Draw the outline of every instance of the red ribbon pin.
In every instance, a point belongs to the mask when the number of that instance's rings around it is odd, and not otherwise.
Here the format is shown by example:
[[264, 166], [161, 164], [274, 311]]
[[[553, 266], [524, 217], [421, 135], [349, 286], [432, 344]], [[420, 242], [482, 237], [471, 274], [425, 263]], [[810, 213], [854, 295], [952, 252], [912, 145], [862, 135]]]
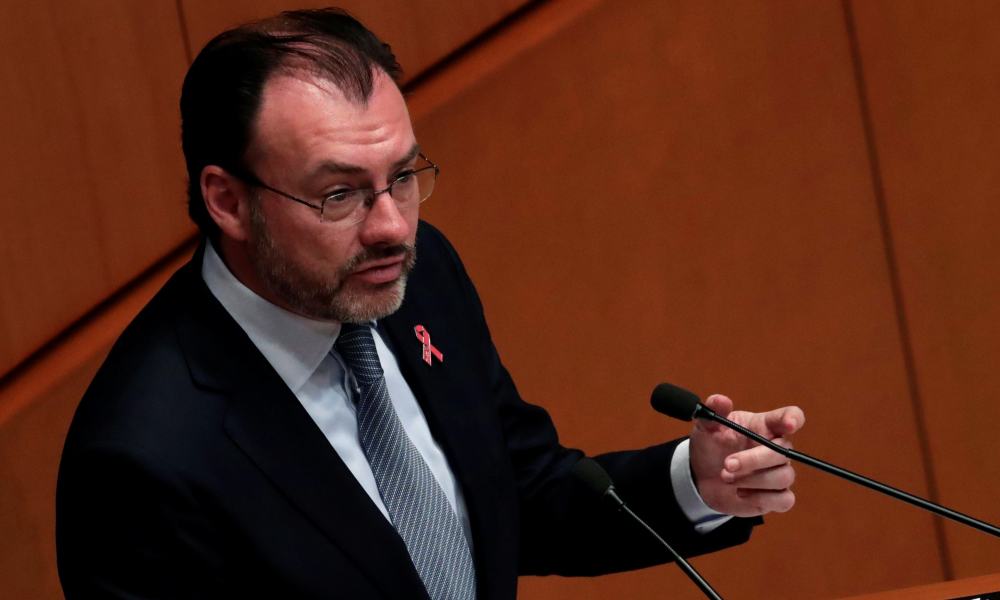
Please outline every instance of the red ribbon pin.
[[439, 362], [443, 362], [443, 355], [431, 342], [431, 338], [429, 332], [423, 326], [418, 324], [414, 328], [417, 339], [422, 343], [422, 358], [428, 365], [432, 365], [432, 356], [437, 358]]

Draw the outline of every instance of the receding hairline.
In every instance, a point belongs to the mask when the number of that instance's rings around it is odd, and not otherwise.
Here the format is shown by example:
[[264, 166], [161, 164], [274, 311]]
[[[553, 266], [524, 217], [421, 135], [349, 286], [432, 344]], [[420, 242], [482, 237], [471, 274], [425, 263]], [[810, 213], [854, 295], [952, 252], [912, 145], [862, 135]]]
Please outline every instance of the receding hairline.
[[[400, 99], [409, 118], [406, 102], [398, 85], [392, 76], [374, 64], [373, 69], [373, 84], [370, 93], [361, 101], [348, 95], [337, 82], [308, 70], [292, 68], [278, 68], [267, 78], [262, 87], [262, 99], [250, 124], [249, 141], [243, 159], [249, 164], [261, 158], [261, 154], [267, 152], [267, 144], [262, 144], [259, 135], [260, 121], [267, 105], [268, 89], [279, 79], [290, 79], [315, 88], [322, 94], [336, 94], [336, 100], [345, 102], [364, 109], [368, 108], [370, 99], [374, 96], [380, 85], [392, 85], [400, 95]], [[311, 179], [326, 172], [335, 172], [356, 174], [368, 171], [364, 167], [341, 161], [325, 161], [311, 167], [302, 179]], [[416, 158], [422, 152], [419, 143], [414, 139], [408, 150], [393, 162], [392, 170], [397, 170]]]
[[[303, 83], [311, 85], [327, 93], [336, 92], [346, 101], [357, 106], [365, 108], [374, 94], [380, 79], [384, 79], [395, 87], [402, 93], [401, 89], [391, 75], [377, 65], [371, 65], [372, 86], [363, 93], [348, 86], [345, 86], [326, 70], [319, 67], [310, 62], [303, 59], [299, 59], [286, 62], [273, 70], [264, 81], [261, 87], [261, 95], [262, 99], [266, 96], [268, 88], [275, 80], [283, 78], [295, 79]], [[255, 119], [259, 114], [260, 104]]]
[[264, 81], [261, 87], [261, 99], [257, 106], [250, 124], [251, 142], [255, 139], [259, 122], [265, 106], [269, 90], [276, 81], [282, 79], [291, 79], [313, 87], [323, 93], [334, 95], [335, 99], [341, 100], [360, 108], [367, 109], [370, 101], [380, 84], [380, 80], [386, 84], [391, 84], [399, 92], [405, 107], [406, 102], [401, 89], [391, 75], [387, 73], [377, 65], [372, 65], [372, 85], [367, 94], [361, 95], [344, 88], [336, 79], [320, 69], [301, 68], [294, 65], [286, 65], [273, 70]]

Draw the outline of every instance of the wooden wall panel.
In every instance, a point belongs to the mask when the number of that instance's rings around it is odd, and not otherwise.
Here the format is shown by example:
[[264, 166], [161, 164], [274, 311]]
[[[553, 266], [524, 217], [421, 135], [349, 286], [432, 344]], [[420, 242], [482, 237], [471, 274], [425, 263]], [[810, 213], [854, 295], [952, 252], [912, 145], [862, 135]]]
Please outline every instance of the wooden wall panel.
[[[177, 3], [167, 0], [145, 3], [116, 0], [96, 5], [84, 2], [7, 3], [0, 24], [0, 72], [9, 88], [0, 102], [0, 124], [7, 134], [0, 148], [0, 175], [8, 186], [1, 197], [6, 216], [0, 224], [0, 255], [7, 292], [0, 297], [0, 376], [194, 232], [184, 213], [184, 172], [178, 145], [177, 97], [187, 60]], [[519, 7], [520, 0], [495, 0], [487, 5], [434, 3], [358, 2], [346, 6], [373, 16], [373, 24], [393, 40], [410, 73], [418, 72]], [[225, 26], [293, 6], [273, 1], [253, 3], [221, 2], [192, 3], [185, 8], [197, 47]]]
[[[996, 442], [996, 423], [1000, 421], [1000, 301], [1000, 169], [996, 166], [1000, 150], [1000, 40], [1000, 5], [994, 2], [866, 2], [853, 2], [883, 182], [916, 366], [917, 379], [942, 503], [995, 523], [1000, 523], [1000, 456]], [[946, 538], [957, 578], [1000, 571], [1000, 547], [997, 540], [957, 525], [946, 524]]]
[[[415, 75], [491, 26], [527, 2], [529, 0], [480, 0], [473, 2], [426, 0], [346, 0], [335, 4], [351, 12], [392, 46], [408, 77]], [[181, 0], [191, 40], [193, 57], [213, 37], [225, 29], [255, 19], [271, 16], [283, 10], [331, 6], [331, 2], [320, 0]]]
[[4, 532], [4, 540], [0, 547], [0, 573], [5, 574], [0, 588], [6, 598], [56, 599], [61, 597], [55, 557], [54, 503], [57, 471], [66, 431], [83, 391], [96, 371], [106, 352], [106, 347], [85, 362], [74, 365], [70, 371], [59, 375], [52, 384], [44, 387], [44, 395], [35, 398], [11, 419], [0, 425], [0, 506], [0, 527]]
[[[802, 449], [925, 495], [924, 480], [840, 3], [793, 4], [551, 0], [416, 90], [410, 105], [423, 146], [444, 168], [441, 185], [424, 212], [455, 240], [480, 288], [498, 343], [526, 398], [550, 407], [566, 442], [594, 451], [651, 443], [686, 431], [647, 409], [648, 389], [666, 379], [702, 392], [725, 391], [753, 410], [794, 402], [806, 408], [810, 421], [797, 444]], [[176, 3], [103, 2], [96, 20], [89, 2], [7, 3], [0, 19], [0, 76], [10, 84], [0, 100], [0, 173], [5, 179], [0, 245], [5, 290], [0, 296], [0, 373], [187, 236], [175, 106], [185, 61]], [[996, 9], [986, 3], [959, 6], [875, 2], [855, 7], [920, 384], [944, 501], [997, 521], [987, 422], [998, 415], [980, 399], [995, 396], [997, 345], [995, 254], [997, 247], [996, 104]], [[831, 597], [934, 581], [942, 575], [929, 517], [801, 468], [796, 511], [770, 518], [748, 546], [695, 561], [726, 597]], [[175, 264], [0, 387], [0, 567], [3, 597], [57, 597], [51, 508], [59, 449], [77, 399], [111, 340]], [[524, 2], [496, 0], [473, 7], [384, 1], [346, 4], [393, 43], [409, 74], [416, 74]], [[701, 597], [672, 567], [591, 580], [527, 579], [523, 598]], [[181, 2], [195, 50], [222, 27], [288, 7], [269, 0]], [[998, 570], [991, 542], [948, 528], [949, 549], [959, 575]]]
[[5, 2], [0, 20], [0, 74], [6, 91], [0, 97], [0, 128], [5, 134], [0, 146], [0, 201], [5, 215], [0, 221], [0, 278], [5, 284], [0, 299], [0, 375], [191, 234], [183, 208], [184, 174], [178, 146], [179, 132], [176, 102], [186, 61], [174, 2], [138, 2], [120, 0], [104, 2]]
[[[667, 379], [705, 393], [725, 390], [750, 409], [798, 402], [810, 416], [798, 447], [921, 494], [926, 493], [841, 5], [834, 1], [805, 4], [664, 2], [605, 3], [578, 16], [507, 64], [477, 56], [416, 90], [411, 105], [423, 148], [444, 168], [438, 189], [423, 213], [452, 236], [479, 285], [496, 340], [525, 397], [550, 408], [566, 441], [593, 451], [644, 445], [686, 431], [650, 412], [647, 397], [655, 382]], [[934, 581], [942, 576], [930, 518], [842, 482], [800, 470], [799, 507], [788, 515], [773, 516], [749, 546], [695, 561], [724, 595], [753, 598], [828, 597]], [[666, 568], [593, 580], [526, 579], [524, 598], [701, 597], [679, 572]], [[532, 27], [514, 27], [504, 37], [531, 37]]]
[[164, 265], [114, 305], [109, 307], [65, 339], [19, 377], [0, 386], [0, 531], [4, 532], [0, 545], [0, 598], [54, 599], [63, 597], [56, 572], [54, 518], [56, 476], [66, 431], [80, 398], [113, 342], [124, 327], [176, 269], [188, 259], [190, 251]]

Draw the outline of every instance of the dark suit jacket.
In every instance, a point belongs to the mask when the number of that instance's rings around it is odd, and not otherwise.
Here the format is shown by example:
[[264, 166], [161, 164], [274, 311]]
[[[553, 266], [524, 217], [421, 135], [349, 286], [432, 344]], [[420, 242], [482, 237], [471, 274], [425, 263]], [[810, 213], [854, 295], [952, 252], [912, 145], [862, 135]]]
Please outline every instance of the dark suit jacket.
[[[57, 492], [57, 540], [60, 578], [69, 598], [188, 598], [193, 597], [426, 598], [404, 546], [288, 388], [208, 290], [200, 276], [201, 252], [172, 278], [121, 336], [82, 400], [65, 444]], [[582, 453], [561, 447], [546, 411], [522, 401], [492, 344], [479, 300], [454, 250], [437, 230], [422, 222], [418, 232], [418, 264], [412, 274], [402, 309], [379, 323], [461, 485], [470, 516], [480, 599], [513, 598], [518, 574], [589, 575], [662, 563], [664, 554], [618, 513], [601, 504], [567, 473]], [[686, 554], [698, 553], [744, 541], [754, 521], [735, 519], [709, 536], [695, 534], [682, 516], [670, 490], [668, 466], [675, 443], [599, 457], [625, 498]], [[413, 328], [420, 323], [446, 358], [443, 363], [425, 364]]]

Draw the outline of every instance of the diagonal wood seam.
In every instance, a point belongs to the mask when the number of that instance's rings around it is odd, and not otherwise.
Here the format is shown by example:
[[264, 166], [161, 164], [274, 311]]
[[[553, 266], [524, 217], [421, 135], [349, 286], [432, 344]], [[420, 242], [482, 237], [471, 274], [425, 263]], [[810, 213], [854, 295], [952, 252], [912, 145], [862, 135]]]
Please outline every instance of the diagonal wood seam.
[[[160, 286], [191, 254], [200, 236], [194, 233], [169, 250], [151, 266], [127, 282], [5, 373], [0, 374], [0, 427], [44, 395], [47, 390], [66, 377], [87, 360], [107, 350], [121, 331]], [[551, 37], [601, 4], [605, 0], [530, 0], [402, 84], [413, 120], [418, 120], [476, 83], [477, 79], [495, 71], [546, 39]], [[180, 30], [188, 64], [194, 59], [182, 0], [175, 0]]]
[[[855, 20], [851, 0], [841, 0], [851, 59], [853, 68], [874, 196], [882, 238], [904, 367], [928, 494], [930, 500], [938, 504], [940, 497], [930, 444], [909, 323], [891, 226], [874, 125]], [[941, 517], [931, 516], [944, 579], [950, 580], [954, 578], [954, 568]]]
[[187, 19], [183, 5], [183, 0], [175, 0], [175, 4], [178, 18], [179, 29], [181, 34], [182, 42], [188, 66], [192, 63], [194, 55], [190, 36], [189, 32]]
[[0, 378], [0, 429], [19, 412], [45, 396], [47, 392], [89, 360], [108, 350], [123, 329], [173, 272], [186, 262], [194, 249], [196, 240], [191, 237], [102, 301]]

